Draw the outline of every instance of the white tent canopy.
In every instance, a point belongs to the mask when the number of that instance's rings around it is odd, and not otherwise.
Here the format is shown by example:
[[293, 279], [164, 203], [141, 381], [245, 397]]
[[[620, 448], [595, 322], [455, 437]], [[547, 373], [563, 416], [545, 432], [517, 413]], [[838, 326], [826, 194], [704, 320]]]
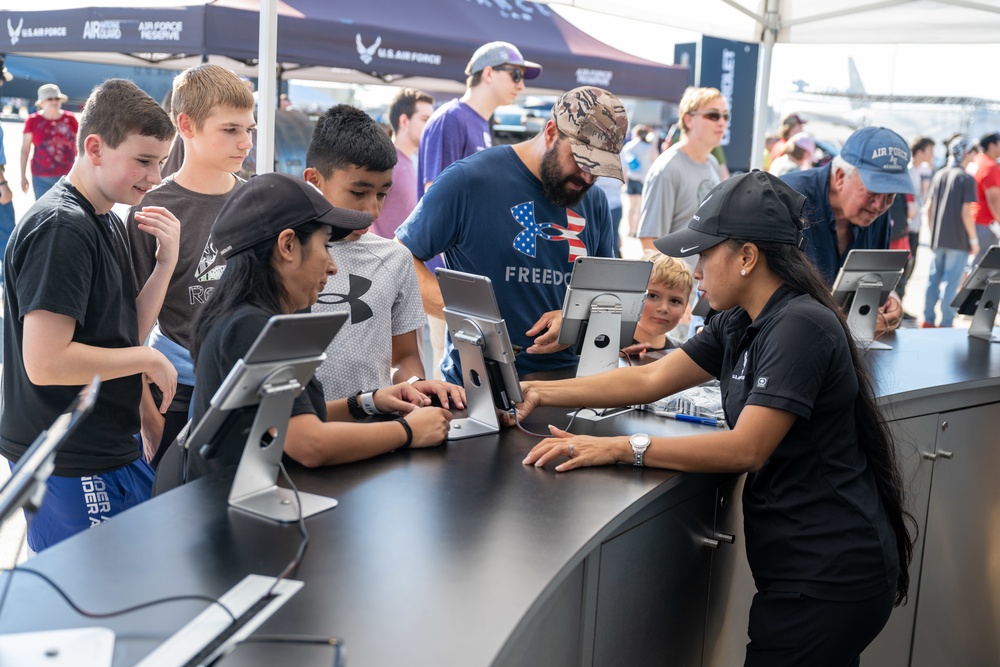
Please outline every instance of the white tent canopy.
[[684, 3], [659, 0], [541, 0], [549, 3], [679, 28], [717, 37], [760, 43], [762, 47], [758, 80], [751, 167], [758, 167], [762, 158], [773, 47], [775, 43], [834, 44], [971, 43], [996, 43], [1000, 34], [1000, 0], [809, 0], [702, 0]]

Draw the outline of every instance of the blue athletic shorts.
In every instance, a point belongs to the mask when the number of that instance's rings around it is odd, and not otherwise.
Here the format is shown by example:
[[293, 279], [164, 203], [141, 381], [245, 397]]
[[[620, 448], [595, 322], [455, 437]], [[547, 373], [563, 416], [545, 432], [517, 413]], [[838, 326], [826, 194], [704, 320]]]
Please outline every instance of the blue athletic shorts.
[[[35, 554], [75, 534], [109, 519], [113, 516], [150, 498], [154, 472], [141, 455], [135, 462], [107, 473], [79, 478], [50, 476], [41, 509], [33, 514], [26, 513], [28, 546]], [[11, 469], [16, 464], [10, 463]]]

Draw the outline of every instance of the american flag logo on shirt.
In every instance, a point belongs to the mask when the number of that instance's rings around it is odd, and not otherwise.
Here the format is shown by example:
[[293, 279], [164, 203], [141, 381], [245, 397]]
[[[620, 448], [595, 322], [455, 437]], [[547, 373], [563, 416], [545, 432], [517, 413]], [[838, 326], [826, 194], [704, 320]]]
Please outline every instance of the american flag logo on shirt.
[[524, 229], [515, 238], [513, 244], [514, 249], [532, 258], [536, 257], [538, 238], [550, 241], [566, 241], [569, 245], [568, 262], [572, 263], [579, 257], [588, 255], [587, 250], [580, 236], [586, 225], [586, 219], [570, 210], [566, 210], [567, 218], [565, 226], [552, 222], [540, 222], [536, 220], [534, 202], [530, 201], [512, 207], [511, 212], [514, 218]]

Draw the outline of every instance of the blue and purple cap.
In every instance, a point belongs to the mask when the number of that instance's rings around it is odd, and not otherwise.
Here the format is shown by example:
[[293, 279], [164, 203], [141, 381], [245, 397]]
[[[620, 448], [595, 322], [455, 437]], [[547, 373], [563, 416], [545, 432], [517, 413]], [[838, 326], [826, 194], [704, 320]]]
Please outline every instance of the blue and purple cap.
[[542, 66], [536, 63], [525, 60], [517, 47], [507, 42], [495, 41], [479, 47], [470, 60], [465, 70], [465, 75], [472, 75], [483, 70], [487, 67], [499, 67], [505, 65], [512, 65], [525, 68], [524, 79], [535, 79], [542, 73]]
[[908, 167], [911, 157], [909, 149], [903, 138], [892, 130], [882, 127], [864, 127], [853, 133], [845, 143], [840, 153], [842, 159], [856, 168], [866, 189], [875, 194], [914, 194], [913, 184], [908, 172]]

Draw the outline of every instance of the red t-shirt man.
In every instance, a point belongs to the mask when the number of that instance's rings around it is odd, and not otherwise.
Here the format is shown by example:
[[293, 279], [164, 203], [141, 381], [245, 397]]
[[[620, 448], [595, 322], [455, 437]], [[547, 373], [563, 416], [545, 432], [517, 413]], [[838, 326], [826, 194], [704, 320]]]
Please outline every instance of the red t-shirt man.
[[984, 153], [978, 153], [968, 168], [969, 173], [975, 177], [976, 185], [977, 201], [970, 204], [970, 208], [976, 225], [989, 225], [995, 218], [987, 202], [987, 190], [994, 188], [1000, 188], [1000, 167], [995, 160]]

